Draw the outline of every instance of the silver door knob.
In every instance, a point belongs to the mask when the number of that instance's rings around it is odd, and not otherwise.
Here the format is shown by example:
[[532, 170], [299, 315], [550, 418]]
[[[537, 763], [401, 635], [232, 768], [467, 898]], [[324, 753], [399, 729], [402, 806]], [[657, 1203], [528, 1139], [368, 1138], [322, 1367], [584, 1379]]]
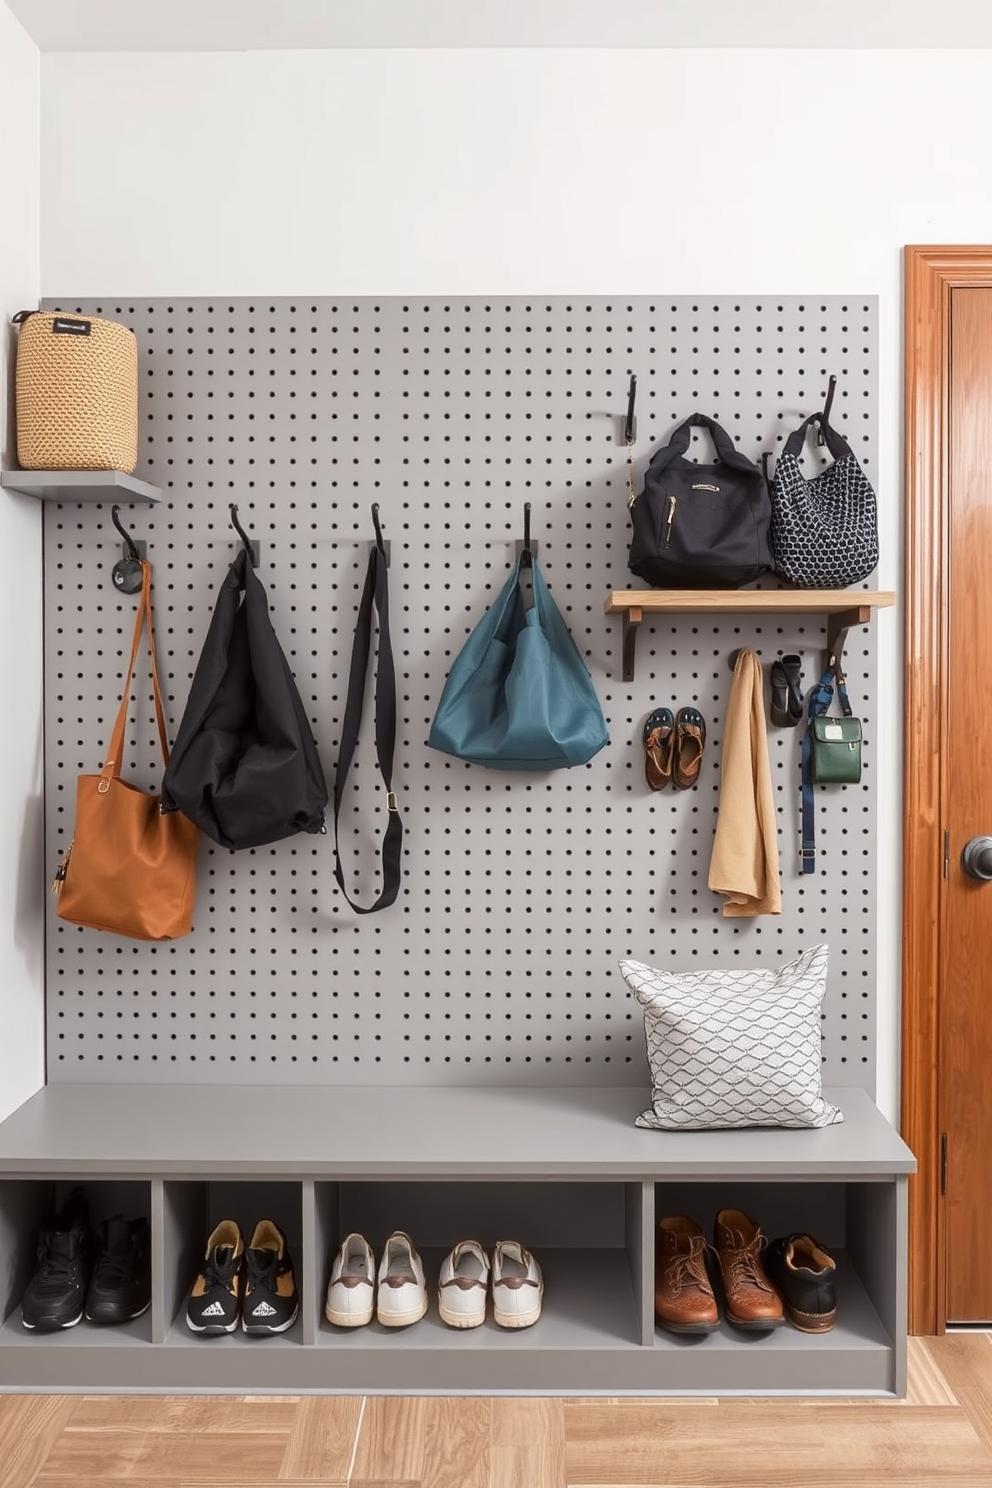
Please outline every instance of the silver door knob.
[[992, 880], [992, 836], [978, 836], [971, 839], [965, 846], [962, 853], [962, 865], [966, 873], [974, 879], [982, 881]]

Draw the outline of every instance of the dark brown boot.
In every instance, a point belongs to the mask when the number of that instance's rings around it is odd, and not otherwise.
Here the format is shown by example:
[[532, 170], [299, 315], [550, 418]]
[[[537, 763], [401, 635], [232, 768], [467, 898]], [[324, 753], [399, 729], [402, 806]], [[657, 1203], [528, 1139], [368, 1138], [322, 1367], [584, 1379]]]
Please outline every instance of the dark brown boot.
[[690, 1218], [678, 1216], [660, 1219], [657, 1229], [655, 1269], [655, 1313], [660, 1326], [677, 1333], [708, 1333], [720, 1326], [718, 1308], [705, 1267], [706, 1238], [700, 1226]]
[[765, 1272], [762, 1261], [765, 1238], [751, 1219], [739, 1209], [722, 1209], [716, 1216], [714, 1234], [715, 1246], [722, 1274], [726, 1305], [726, 1320], [741, 1329], [763, 1331], [778, 1327], [785, 1322], [782, 1302]]

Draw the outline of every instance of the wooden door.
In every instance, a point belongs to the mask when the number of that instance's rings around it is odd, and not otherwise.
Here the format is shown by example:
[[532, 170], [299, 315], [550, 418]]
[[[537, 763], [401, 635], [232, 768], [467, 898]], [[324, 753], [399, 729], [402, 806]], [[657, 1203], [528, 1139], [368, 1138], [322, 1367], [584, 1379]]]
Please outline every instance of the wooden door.
[[977, 870], [992, 873], [992, 287], [955, 288], [951, 291], [948, 408], [947, 724], [945, 737], [946, 879], [940, 1010], [939, 1087], [940, 1125], [944, 1143], [945, 1322], [992, 1322], [992, 1269], [987, 1258], [992, 1207], [992, 882], [969, 876], [962, 858], [967, 843], [983, 836], [991, 839], [987, 858], [975, 848]]

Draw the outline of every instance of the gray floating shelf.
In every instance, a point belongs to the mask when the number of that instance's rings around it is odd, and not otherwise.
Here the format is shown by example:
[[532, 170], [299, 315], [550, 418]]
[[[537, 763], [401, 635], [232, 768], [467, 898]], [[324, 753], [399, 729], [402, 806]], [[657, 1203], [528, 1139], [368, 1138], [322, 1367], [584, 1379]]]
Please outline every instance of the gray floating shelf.
[[82, 471], [8, 470], [0, 472], [0, 486], [36, 498], [66, 503], [81, 502], [117, 502], [158, 503], [162, 497], [162, 490], [121, 471], [86, 470]]

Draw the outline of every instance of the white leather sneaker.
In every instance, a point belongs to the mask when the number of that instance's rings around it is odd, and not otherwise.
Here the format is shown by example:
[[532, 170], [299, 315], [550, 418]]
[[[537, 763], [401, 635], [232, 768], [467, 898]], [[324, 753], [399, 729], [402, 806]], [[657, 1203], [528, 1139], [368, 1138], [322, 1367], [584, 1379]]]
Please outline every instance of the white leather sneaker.
[[466, 1240], [458, 1243], [445, 1259], [440, 1272], [438, 1297], [439, 1313], [442, 1320], [451, 1327], [465, 1329], [480, 1326], [485, 1320], [490, 1265], [488, 1256], [482, 1246], [476, 1240]]
[[375, 1263], [372, 1251], [364, 1237], [354, 1232], [346, 1237], [335, 1258], [326, 1294], [325, 1315], [328, 1321], [339, 1327], [356, 1327], [369, 1323], [373, 1317], [375, 1286]]
[[387, 1240], [379, 1267], [376, 1299], [377, 1319], [384, 1326], [402, 1327], [417, 1322], [427, 1311], [428, 1303], [423, 1266], [411, 1239], [405, 1232], [395, 1231]]
[[492, 1274], [493, 1286], [494, 1322], [503, 1328], [523, 1328], [535, 1324], [541, 1315], [543, 1294], [543, 1278], [540, 1266], [530, 1253], [518, 1241], [499, 1241], [495, 1247]]

